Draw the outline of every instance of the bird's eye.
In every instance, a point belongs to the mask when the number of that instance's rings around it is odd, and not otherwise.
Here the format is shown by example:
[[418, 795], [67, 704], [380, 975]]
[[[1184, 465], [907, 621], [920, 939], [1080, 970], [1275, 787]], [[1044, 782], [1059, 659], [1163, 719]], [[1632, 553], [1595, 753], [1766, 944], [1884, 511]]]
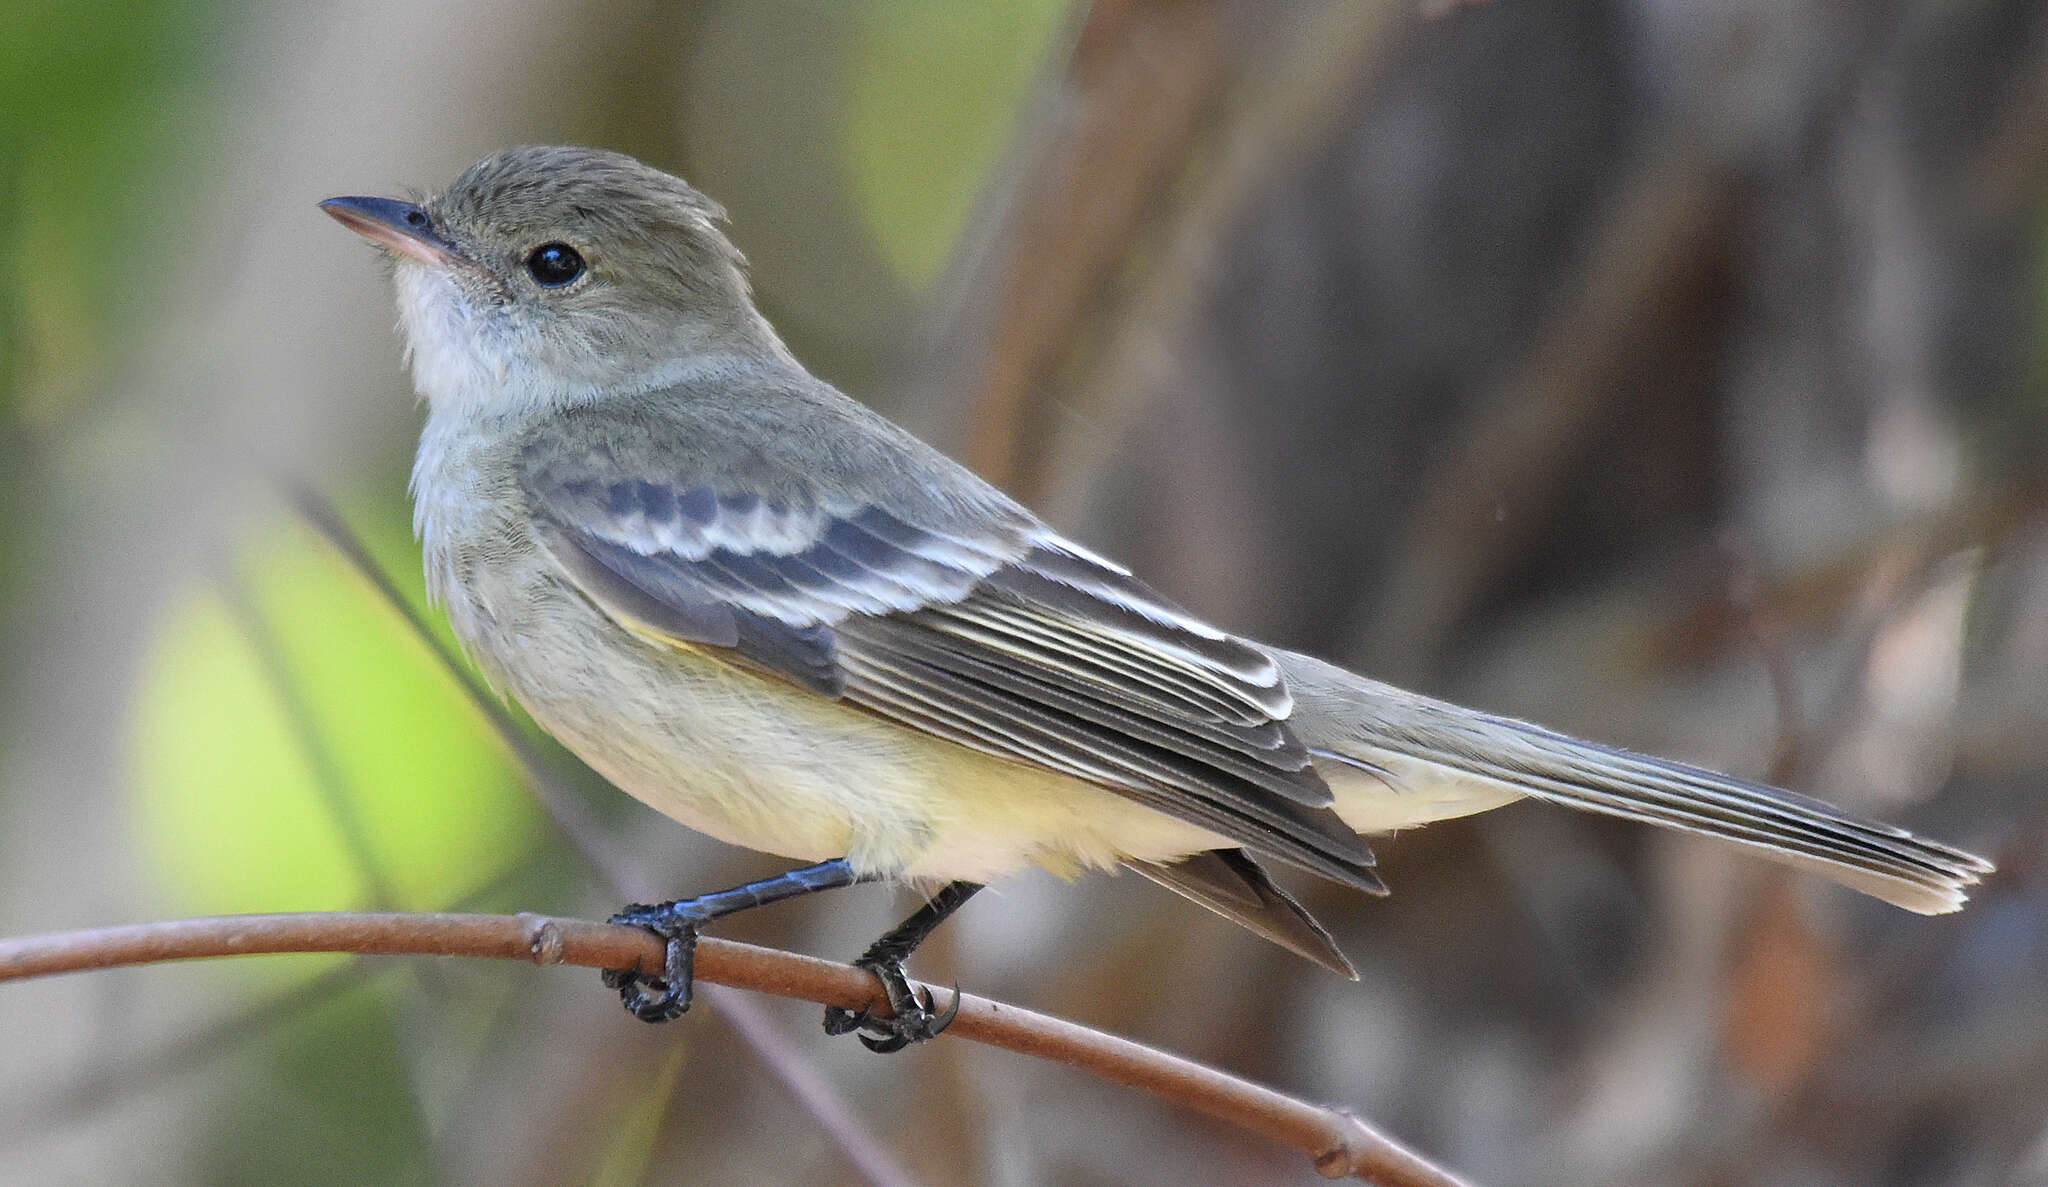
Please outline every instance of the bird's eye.
[[586, 269], [585, 261], [575, 249], [564, 243], [550, 242], [534, 249], [526, 259], [526, 268], [535, 281], [543, 287], [558, 288], [573, 283]]

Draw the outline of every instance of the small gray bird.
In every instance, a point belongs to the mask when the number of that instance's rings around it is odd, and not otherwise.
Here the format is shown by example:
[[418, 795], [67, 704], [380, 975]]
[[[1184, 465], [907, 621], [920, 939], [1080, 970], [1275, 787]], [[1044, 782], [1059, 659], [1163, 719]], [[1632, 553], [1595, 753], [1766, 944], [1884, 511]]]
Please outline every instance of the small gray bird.
[[669, 941], [663, 976], [608, 972], [630, 1011], [660, 1021], [686, 1010], [698, 929], [735, 910], [857, 882], [901, 878], [944, 888], [859, 959], [880, 978], [894, 1017], [832, 1009], [825, 1025], [887, 1051], [931, 1037], [951, 1018], [906, 981], [903, 958], [984, 882], [1034, 864], [1062, 873], [1126, 866], [1339, 973], [1353, 972], [1328, 935], [1258, 864], [1274, 860], [1376, 895], [1386, 893], [1363, 835], [1484, 811], [1525, 796], [1729, 840], [1922, 914], [1954, 911], [1992, 866], [1978, 857], [1780, 790], [1421, 697], [1212, 627], [802, 368], [754, 306], [741, 255], [721, 232], [722, 209], [682, 181], [614, 152], [527, 146], [487, 156], [426, 202], [340, 196], [322, 207], [389, 253], [414, 383], [430, 407], [411, 480], [430, 589], [487, 675], [591, 766], [655, 809], [724, 841], [816, 863], [742, 888], [620, 913]]

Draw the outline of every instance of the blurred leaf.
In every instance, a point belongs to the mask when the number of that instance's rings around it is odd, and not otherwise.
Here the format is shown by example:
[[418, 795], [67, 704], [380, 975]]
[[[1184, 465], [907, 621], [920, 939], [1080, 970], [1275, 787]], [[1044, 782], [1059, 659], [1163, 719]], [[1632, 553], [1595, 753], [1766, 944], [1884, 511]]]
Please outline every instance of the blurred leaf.
[[[246, 569], [258, 603], [339, 768], [358, 827], [391, 878], [400, 906], [431, 909], [495, 876], [533, 844], [540, 821], [493, 736], [436, 660], [353, 572], [302, 529], [270, 536]], [[173, 607], [162, 625], [140, 680], [133, 749], [139, 843], [179, 909], [206, 912], [338, 908], [363, 905], [365, 885], [259, 658], [215, 592], [198, 590]]]
[[963, 228], [982, 181], [1002, 152], [1022, 101], [1069, 6], [1059, 0], [1027, 0], [1004, 4], [966, 5], [928, 0], [886, 0], [854, 9], [856, 43], [843, 139], [854, 191], [883, 254], [907, 283], [921, 288], [934, 279]]
[[652, 1173], [663, 1124], [679, 1094], [680, 1079], [691, 1049], [688, 1043], [676, 1042], [664, 1057], [656, 1075], [647, 1079], [636, 1078], [623, 1082], [616, 1105], [618, 1120], [608, 1136], [608, 1143], [596, 1158], [587, 1180], [594, 1187], [632, 1187], [637, 1184], [663, 1180]]
[[10, 306], [0, 306], [0, 361], [6, 369], [0, 395], [27, 399], [30, 418], [48, 423], [83, 400], [97, 385], [122, 325], [161, 291], [162, 263], [136, 250], [146, 231], [161, 235], [166, 211], [187, 208], [167, 166], [210, 134], [201, 98], [215, 40], [209, 35], [223, 7], [209, 2], [156, 4], [140, 0], [76, 0], [55, 6], [0, 0], [0, 147], [0, 211], [23, 258], [38, 260], [38, 284], [13, 286]]
[[213, 1184], [396, 1183], [429, 1181], [430, 1146], [400, 1053], [403, 1040], [394, 1022], [389, 992], [364, 987], [276, 1030], [256, 1055], [266, 1064], [259, 1073], [231, 1076], [232, 1093], [224, 1107], [215, 1110], [191, 1162], [192, 1181]]

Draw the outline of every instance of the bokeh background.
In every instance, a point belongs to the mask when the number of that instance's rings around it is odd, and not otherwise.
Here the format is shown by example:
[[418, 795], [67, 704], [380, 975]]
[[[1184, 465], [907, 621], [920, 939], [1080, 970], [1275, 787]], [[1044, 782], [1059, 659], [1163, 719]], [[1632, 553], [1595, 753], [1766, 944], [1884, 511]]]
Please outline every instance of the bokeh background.
[[[1570, 0], [1094, 0], [554, 4], [361, 0], [269, 8], [195, 0], [0, 4], [0, 538], [0, 931], [20, 933], [211, 912], [391, 906], [606, 914], [620, 899], [704, 891], [779, 868], [659, 819], [538, 742], [584, 845], [570, 845], [461, 683], [291, 501], [301, 483], [331, 499], [413, 607], [423, 603], [403, 484], [418, 423], [374, 254], [315, 210], [324, 196], [433, 188], [490, 148], [540, 140], [610, 145], [683, 174], [727, 204], [765, 305], [804, 359], [1212, 619], [1442, 696], [1783, 782], [1994, 855], [2004, 869], [1963, 915], [1923, 920], [1710, 847], [1527, 804], [1382, 843], [1390, 901], [1297, 885], [1364, 970], [1345, 984], [1134, 878], [1018, 878], [979, 898], [918, 961], [922, 974], [1140, 1038], [1359, 1112], [1482, 1183], [2048, 1183], [2048, 134], [2048, 10], [2027, 0]], [[1176, 1183], [1317, 1181], [1297, 1155], [1072, 1072], [954, 1041], [884, 1060], [819, 1034], [814, 1007], [718, 992], [680, 1026], [632, 1023], [586, 973], [495, 963], [294, 957], [124, 971], [0, 987], [0, 1180], [26, 1182]], [[867, 887], [738, 919], [722, 933], [845, 958], [910, 907], [906, 894]]]

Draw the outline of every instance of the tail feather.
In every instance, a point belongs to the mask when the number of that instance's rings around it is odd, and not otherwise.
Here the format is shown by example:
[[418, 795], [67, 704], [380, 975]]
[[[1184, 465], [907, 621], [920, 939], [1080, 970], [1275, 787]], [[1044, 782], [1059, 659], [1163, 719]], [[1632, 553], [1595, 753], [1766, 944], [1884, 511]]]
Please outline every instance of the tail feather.
[[1236, 849], [1207, 851], [1167, 864], [1127, 860], [1127, 867], [1269, 940], [1348, 979], [1359, 980], [1356, 971], [1329, 934], [1290, 893], [1275, 883], [1248, 853]]
[[1426, 770], [1428, 778], [1484, 784], [1572, 807], [1728, 840], [1781, 862], [1809, 870], [1912, 911], [1930, 915], [1957, 910], [1993, 866], [1978, 856], [1890, 825], [1859, 819], [1820, 801], [1693, 766], [1589, 742], [1519, 721], [1479, 713], [1396, 690], [1303, 656], [1280, 656], [1298, 700], [1294, 727], [1314, 750], [1371, 771], [1397, 771], [1384, 795], [1402, 796], [1401, 783]]
[[1473, 716], [1521, 745], [1508, 748], [1509, 761], [1475, 761], [1467, 756], [1450, 765], [1524, 788], [1532, 796], [1588, 810], [1725, 839], [1764, 851], [1767, 856], [1815, 871], [1910, 910], [1929, 915], [1954, 911], [1966, 901], [1967, 889], [1993, 870], [1988, 861], [1893, 826], [1856, 819], [1824, 803], [1700, 768], [1581, 741], [1517, 721]]

